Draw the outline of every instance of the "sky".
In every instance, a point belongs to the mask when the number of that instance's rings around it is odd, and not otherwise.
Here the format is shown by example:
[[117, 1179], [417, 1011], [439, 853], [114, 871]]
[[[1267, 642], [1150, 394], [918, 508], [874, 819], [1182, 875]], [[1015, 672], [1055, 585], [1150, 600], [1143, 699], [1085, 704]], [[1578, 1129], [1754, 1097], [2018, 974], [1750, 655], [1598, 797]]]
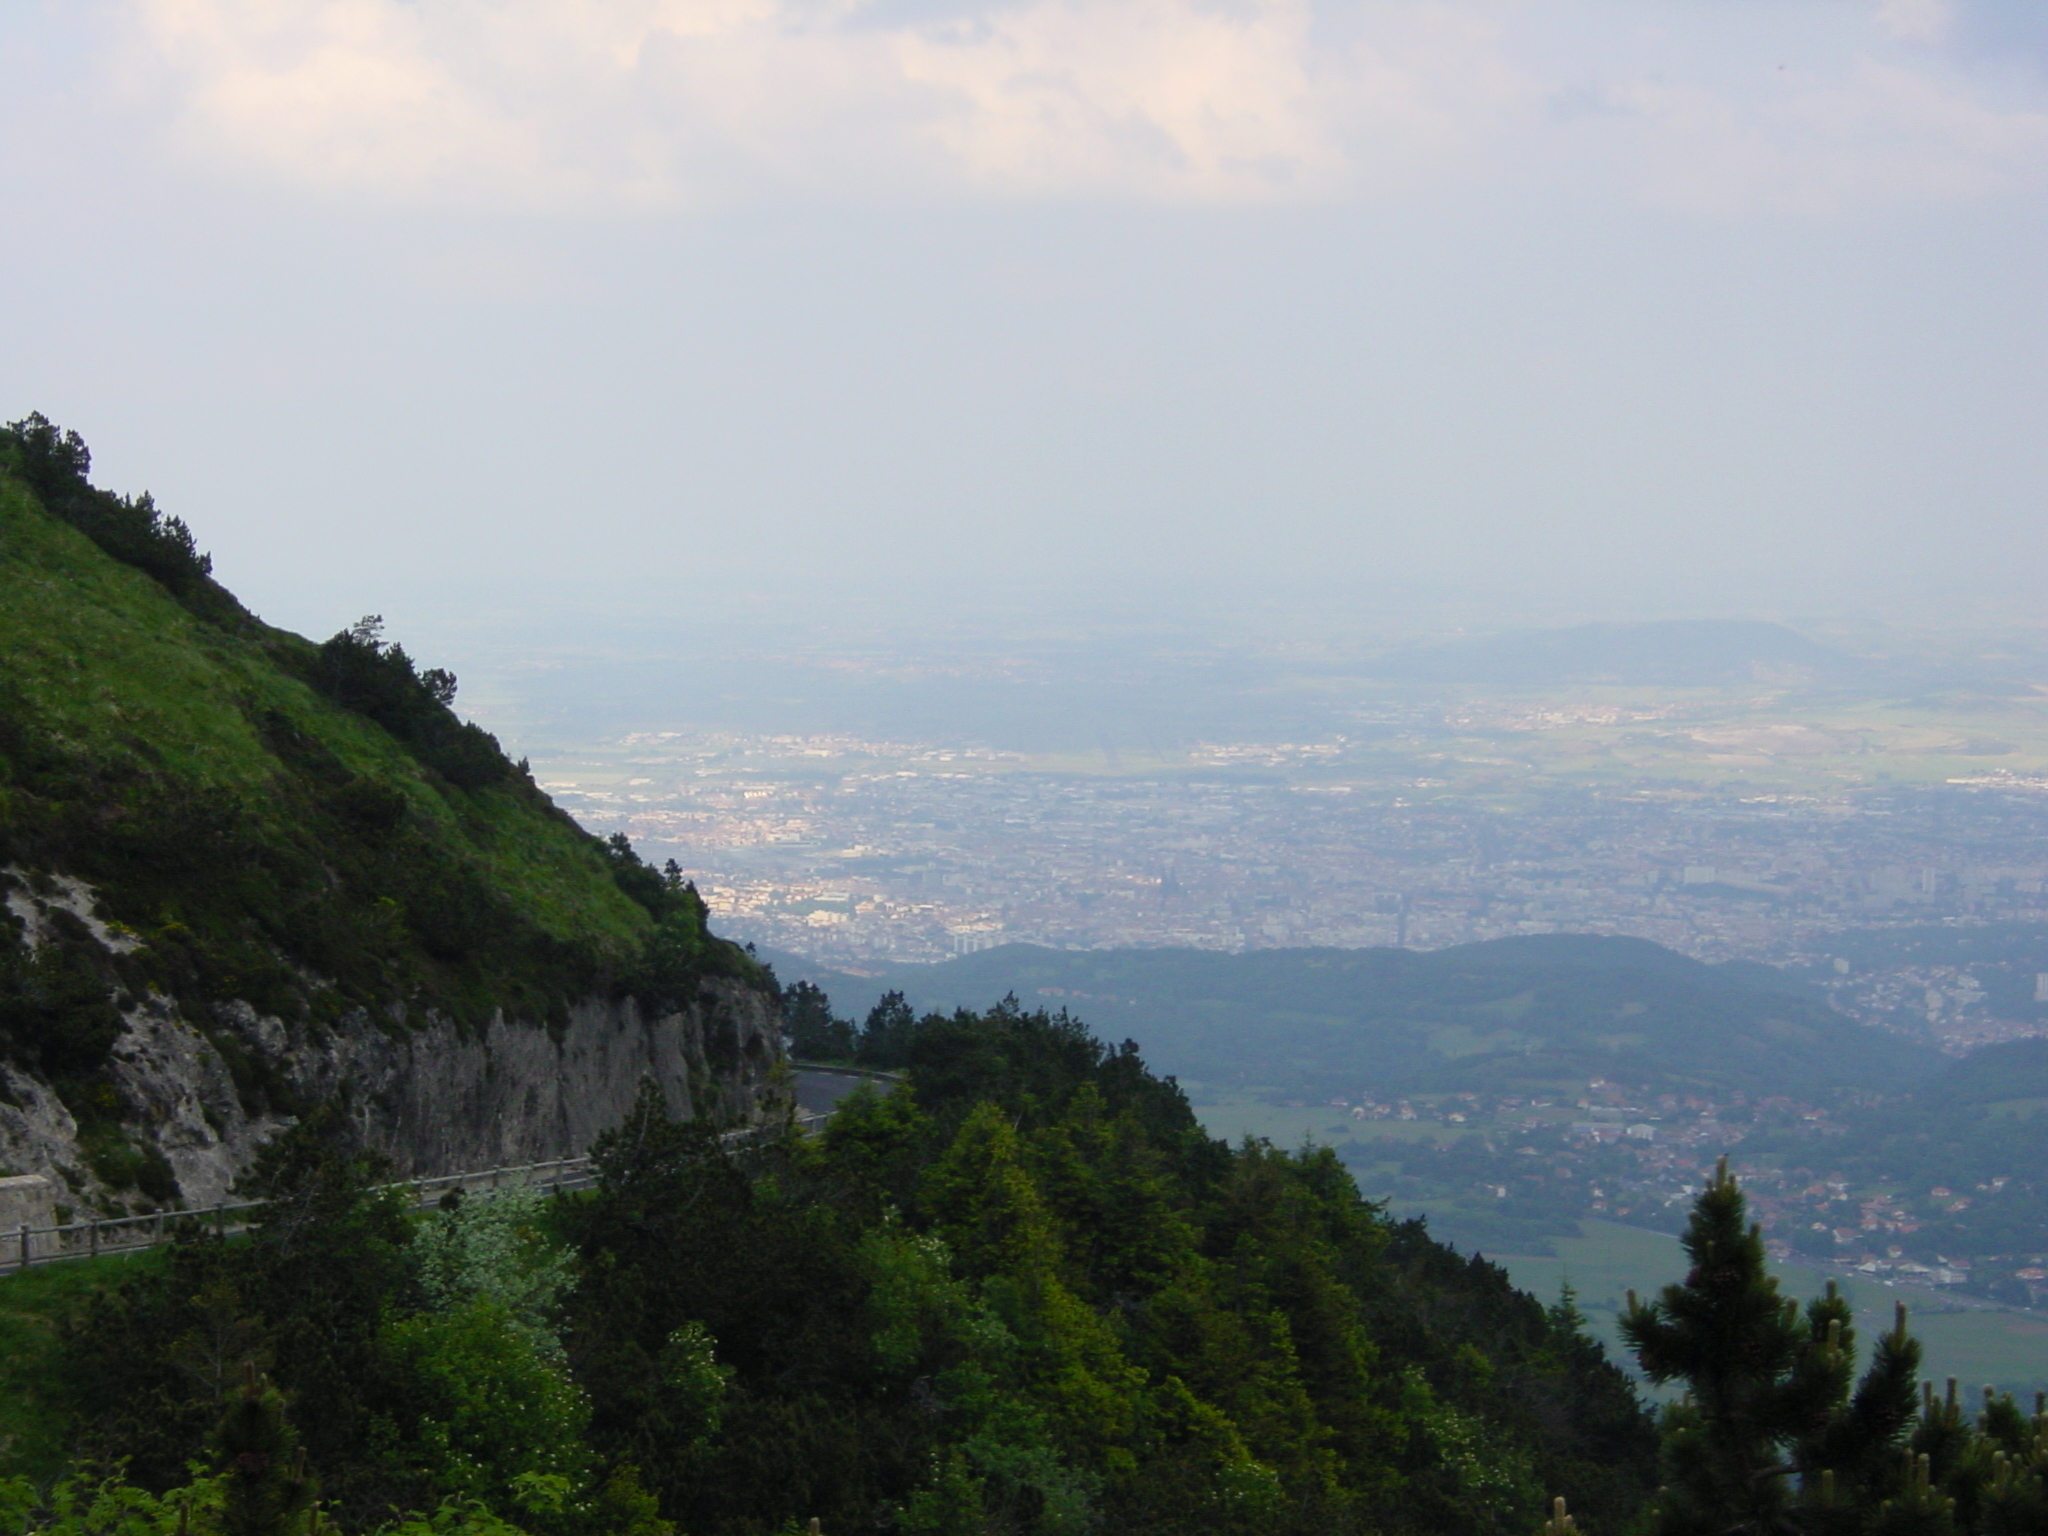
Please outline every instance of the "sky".
[[270, 620], [322, 635], [373, 609], [402, 634], [803, 613], [867, 623], [943, 613], [1335, 608], [1575, 615], [2032, 614], [2048, 567], [2048, 7], [2037, 0], [107, 0], [0, 0], [0, 416], [39, 410], [86, 435], [101, 483], [154, 495], [193, 525], [227, 583]]

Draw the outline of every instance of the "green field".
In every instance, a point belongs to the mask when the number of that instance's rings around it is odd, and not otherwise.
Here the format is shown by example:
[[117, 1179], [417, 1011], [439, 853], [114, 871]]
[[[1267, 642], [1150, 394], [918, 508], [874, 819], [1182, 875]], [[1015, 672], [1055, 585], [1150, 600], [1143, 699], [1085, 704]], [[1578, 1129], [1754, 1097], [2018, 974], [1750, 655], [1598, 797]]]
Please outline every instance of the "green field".
[[[1206, 1098], [1200, 1084], [1186, 1083], [1196, 1115], [1209, 1133], [1235, 1144], [1247, 1135], [1268, 1139], [1277, 1146], [1291, 1148], [1310, 1140], [1340, 1149], [1356, 1140], [1348, 1111], [1330, 1105], [1296, 1108], [1267, 1103], [1257, 1092], [1221, 1092]], [[1434, 1122], [1372, 1122], [1374, 1134], [1401, 1135], [1431, 1131], [1441, 1133], [1450, 1128]]]
[[[1293, 1148], [1308, 1140], [1340, 1150], [1360, 1143], [1391, 1141], [1446, 1142], [1480, 1132], [1493, 1123], [1489, 1117], [1461, 1125], [1436, 1119], [1351, 1121], [1348, 1111], [1332, 1105], [1297, 1107], [1269, 1103], [1262, 1090], [1204, 1092], [1200, 1084], [1186, 1083], [1196, 1115], [1209, 1133], [1235, 1143], [1247, 1135], [1268, 1139], [1277, 1146]], [[1443, 1095], [1410, 1095], [1410, 1102], [1426, 1113]], [[1562, 1110], [1557, 1118], [1569, 1118]]]

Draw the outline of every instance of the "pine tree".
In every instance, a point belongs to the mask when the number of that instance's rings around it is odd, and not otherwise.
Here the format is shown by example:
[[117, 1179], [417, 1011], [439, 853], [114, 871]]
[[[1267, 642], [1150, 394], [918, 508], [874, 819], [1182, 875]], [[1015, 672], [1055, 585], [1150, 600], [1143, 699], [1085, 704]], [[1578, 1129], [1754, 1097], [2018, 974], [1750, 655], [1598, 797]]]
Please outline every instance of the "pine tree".
[[1684, 1382], [1688, 1394], [1665, 1413], [1666, 1486], [1657, 1500], [1652, 1527], [1657, 1536], [1743, 1536], [2007, 1536], [2048, 1530], [2048, 1408], [2040, 1401], [2030, 1422], [2011, 1401], [1986, 1392], [1985, 1411], [1974, 1419], [1962, 1411], [1953, 1379], [1944, 1398], [1917, 1382], [1921, 1347], [1909, 1334], [1902, 1304], [1893, 1329], [1879, 1338], [1860, 1382], [1854, 1376], [1855, 1340], [1851, 1309], [1834, 1284], [1802, 1310], [1767, 1274], [1761, 1229], [1747, 1223], [1744, 1197], [1724, 1158], [1696, 1203], [1683, 1244], [1693, 1265], [1686, 1279], [1645, 1304], [1631, 1293], [1622, 1331], [1653, 1382]]
[[791, 1053], [800, 1060], [832, 1062], [853, 1060], [856, 1048], [856, 1031], [851, 1021], [835, 1016], [827, 993], [810, 982], [799, 981], [785, 990], [783, 997], [783, 1021]]
[[230, 1403], [215, 1433], [215, 1458], [228, 1479], [221, 1521], [223, 1536], [285, 1536], [310, 1511], [310, 1524], [317, 1524], [317, 1484], [306, 1472], [298, 1438], [287, 1417], [284, 1397], [252, 1364], [246, 1367], [243, 1388]]
[[1802, 1311], [1767, 1272], [1761, 1229], [1746, 1222], [1746, 1201], [1724, 1158], [1697, 1201], [1683, 1243], [1692, 1266], [1686, 1278], [1646, 1304], [1631, 1293], [1622, 1331], [1652, 1382], [1685, 1381], [1688, 1395], [1666, 1414], [1667, 1486], [1659, 1501], [1655, 1529], [1662, 1536], [1829, 1530], [1845, 1483], [1867, 1489], [1912, 1422], [1920, 1346], [1906, 1334], [1903, 1307], [1895, 1330], [1880, 1340], [1871, 1367], [1851, 1397], [1855, 1340], [1850, 1308], [1834, 1286]]

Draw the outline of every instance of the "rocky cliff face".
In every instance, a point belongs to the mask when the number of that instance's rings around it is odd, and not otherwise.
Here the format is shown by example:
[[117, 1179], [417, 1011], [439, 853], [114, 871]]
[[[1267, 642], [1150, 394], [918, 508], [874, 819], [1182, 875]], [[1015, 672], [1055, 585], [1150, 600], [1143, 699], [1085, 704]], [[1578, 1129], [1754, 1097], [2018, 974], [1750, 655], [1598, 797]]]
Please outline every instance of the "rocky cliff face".
[[[161, 1154], [186, 1205], [203, 1206], [224, 1198], [254, 1152], [290, 1118], [249, 1108], [223, 1050], [236, 1051], [245, 1084], [253, 1071], [300, 1103], [335, 1101], [355, 1120], [368, 1144], [390, 1157], [401, 1175], [424, 1175], [582, 1155], [598, 1134], [621, 1121], [645, 1078], [653, 1078], [675, 1114], [751, 1120], [778, 1110], [784, 1096], [773, 1071], [781, 1056], [779, 1018], [768, 992], [725, 979], [706, 979], [686, 1008], [647, 1018], [632, 999], [590, 999], [573, 1008], [560, 1031], [495, 1018], [485, 1032], [464, 1036], [440, 1019], [393, 1020], [387, 1028], [360, 1011], [323, 1030], [289, 1026], [237, 1002], [220, 1007], [209, 1037], [160, 996], [131, 1009], [110, 1070], [116, 1113], [130, 1141]], [[82, 1205], [105, 1203], [79, 1121], [46, 1083], [0, 1064], [0, 1173], [47, 1174]]]

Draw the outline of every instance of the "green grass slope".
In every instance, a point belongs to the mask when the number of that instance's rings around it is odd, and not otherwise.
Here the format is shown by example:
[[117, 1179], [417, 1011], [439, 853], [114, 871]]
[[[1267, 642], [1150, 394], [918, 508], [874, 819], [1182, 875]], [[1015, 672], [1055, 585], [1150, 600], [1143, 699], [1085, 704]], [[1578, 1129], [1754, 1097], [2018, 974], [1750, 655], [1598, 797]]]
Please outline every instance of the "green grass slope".
[[41, 1481], [58, 1474], [76, 1453], [66, 1412], [61, 1331], [64, 1322], [93, 1296], [138, 1276], [158, 1274], [165, 1268], [166, 1250], [159, 1249], [83, 1263], [48, 1264], [0, 1273], [0, 1474], [27, 1474]]
[[[0, 430], [0, 893], [10, 898], [0, 950], [0, 1061], [54, 1082], [78, 1114], [121, 1026], [118, 1009], [153, 991], [175, 998], [196, 1024], [228, 1000], [314, 1026], [366, 1007], [393, 1028], [426, 1010], [475, 1026], [499, 1009], [533, 1021], [562, 1019], [568, 1001], [606, 989], [658, 996], [692, 971], [754, 972], [744, 955], [707, 935], [695, 891], [646, 867], [620, 838], [606, 843], [580, 830], [484, 732], [453, 714], [454, 677], [420, 669], [369, 625], [317, 644], [259, 622], [213, 581], [182, 523], [89, 485], [84, 445], [35, 418]], [[29, 906], [41, 906], [42, 944], [24, 945]], [[70, 914], [81, 902], [72, 880], [89, 884], [97, 907]], [[246, 1056], [217, 1040], [239, 1072]]]

